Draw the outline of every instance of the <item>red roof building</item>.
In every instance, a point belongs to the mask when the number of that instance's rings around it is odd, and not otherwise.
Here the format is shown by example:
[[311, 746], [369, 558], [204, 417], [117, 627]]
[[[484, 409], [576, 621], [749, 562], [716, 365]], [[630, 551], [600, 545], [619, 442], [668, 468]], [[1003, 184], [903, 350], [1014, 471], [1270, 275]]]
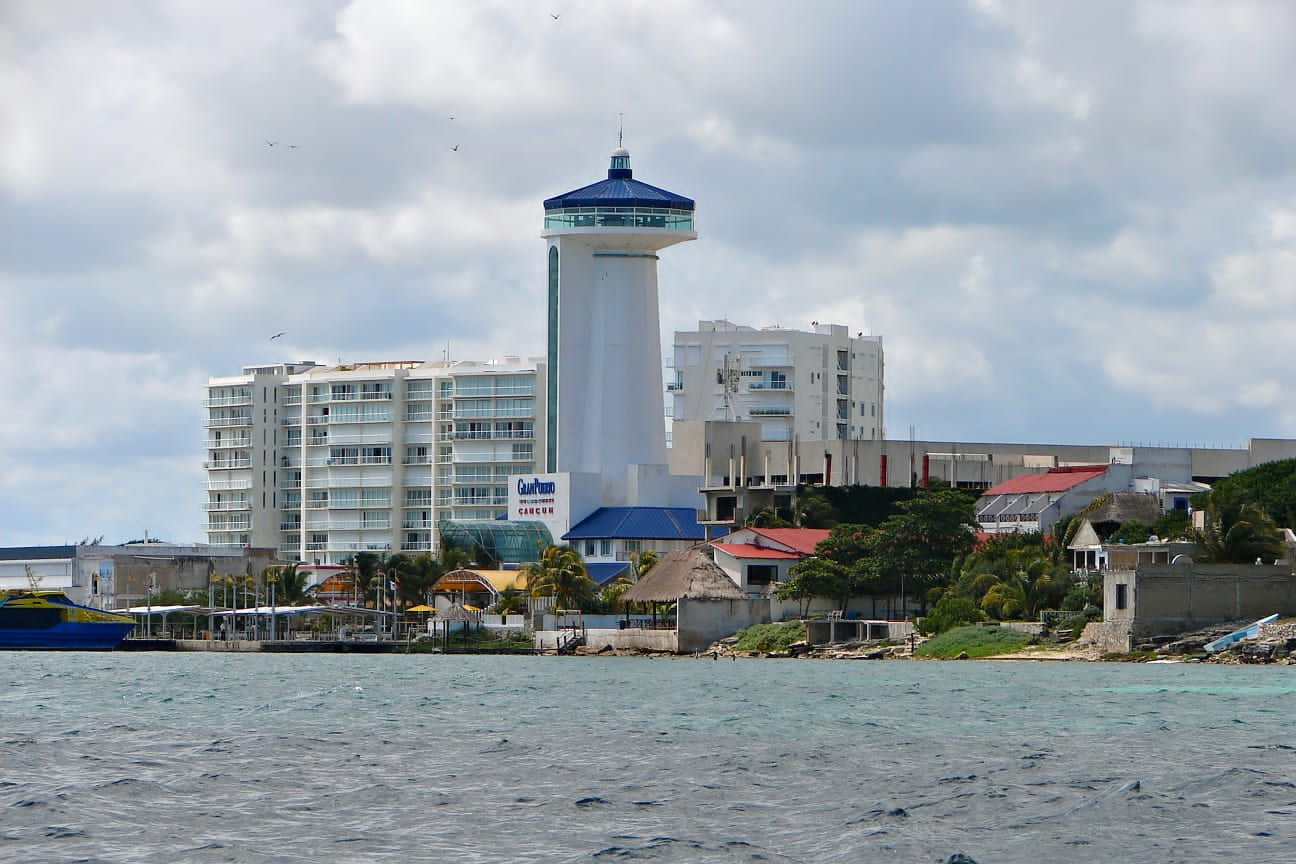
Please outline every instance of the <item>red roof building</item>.
[[1047, 472], [1023, 474], [991, 487], [979, 498], [976, 507], [978, 526], [981, 531], [993, 534], [1024, 532], [1047, 532], [1059, 518], [1076, 512], [1100, 495], [1125, 489], [1129, 478], [1111, 470], [1111, 466], [1103, 464], [1051, 468]]
[[805, 558], [814, 555], [816, 546], [830, 535], [830, 531], [822, 529], [796, 529], [742, 528], [711, 543], [715, 561], [738, 586], [753, 596], [768, 592], [778, 582], [786, 578], [792, 565]]

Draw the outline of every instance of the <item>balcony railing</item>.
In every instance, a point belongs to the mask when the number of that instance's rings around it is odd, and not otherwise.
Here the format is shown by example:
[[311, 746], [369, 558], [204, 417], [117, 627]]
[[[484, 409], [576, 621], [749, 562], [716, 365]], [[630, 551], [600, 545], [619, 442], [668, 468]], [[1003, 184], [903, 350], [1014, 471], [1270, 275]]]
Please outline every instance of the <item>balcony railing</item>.
[[429, 539], [424, 541], [403, 541], [400, 547], [402, 551], [430, 551], [433, 545]]
[[786, 407], [773, 407], [771, 408], [752, 408], [747, 411], [750, 416], [791, 416], [793, 409]]
[[431, 455], [419, 455], [417, 456], [407, 456], [402, 459], [402, 464], [407, 465], [425, 465], [432, 464], [434, 459]]
[[759, 390], [764, 391], [780, 391], [791, 392], [793, 388], [790, 382], [779, 383], [773, 382], [753, 382], [748, 385], [748, 389], [755, 391]]
[[234, 491], [251, 489], [253, 484], [251, 478], [242, 478], [244, 479], [216, 481], [209, 482], [206, 487], [208, 491]]
[[438, 441], [469, 440], [518, 440], [533, 439], [535, 435], [533, 430], [492, 431], [459, 431], [438, 433]]
[[252, 395], [214, 397], [204, 400], [204, 407], [232, 407], [252, 404]]
[[251, 459], [242, 459], [240, 460], [231, 460], [204, 462], [204, 467], [208, 470], [239, 469], [251, 468]]
[[251, 505], [250, 501], [243, 501], [239, 502], [209, 502], [203, 505], [203, 509], [210, 512], [219, 511], [230, 511], [251, 510]]
[[223, 532], [246, 531], [251, 530], [251, 522], [250, 518], [246, 520], [240, 520], [209, 522], [206, 529], [207, 532]]
[[204, 425], [209, 428], [218, 428], [242, 426], [252, 426], [252, 420], [250, 416], [244, 417], [208, 418]]

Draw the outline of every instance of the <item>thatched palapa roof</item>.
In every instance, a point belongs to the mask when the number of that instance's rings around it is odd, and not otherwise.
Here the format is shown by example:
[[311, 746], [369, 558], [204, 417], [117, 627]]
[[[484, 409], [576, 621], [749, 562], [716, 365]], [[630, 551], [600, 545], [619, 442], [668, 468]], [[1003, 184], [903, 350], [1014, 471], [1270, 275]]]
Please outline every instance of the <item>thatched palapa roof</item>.
[[697, 547], [668, 553], [642, 578], [622, 595], [622, 602], [676, 602], [682, 598], [698, 600], [730, 600], [747, 599], [746, 593], [736, 585], [702, 548]]
[[1148, 493], [1130, 492], [1117, 492], [1109, 495], [1096, 507], [1084, 514], [1090, 523], [1096, 525], [1104, 523], [1124, 523], [1135, 519], [1149, 526], [1155, 523], [1161, 514], [1160, 502], [1157, 496]]
[[449, 621], [478, 622], [480, 618], [479, 614], [466, 609], [458, 603], [454, 603], [445, 609], [438, 612], [436, 616], [436, 621]]

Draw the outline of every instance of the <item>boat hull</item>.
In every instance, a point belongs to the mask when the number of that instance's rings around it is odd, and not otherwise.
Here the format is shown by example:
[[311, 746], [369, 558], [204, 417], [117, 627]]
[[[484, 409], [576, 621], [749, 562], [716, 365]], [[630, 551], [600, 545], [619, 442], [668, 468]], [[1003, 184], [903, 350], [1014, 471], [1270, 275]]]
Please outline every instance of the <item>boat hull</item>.
[[89, 650], [106, 651], [114, 649], [135, 626], [134, 620], [127, 616], [75, 604], [62, 591], [20, 590], [0, 591], [0, 650]]
[[133, 622], [124, 623], [112, 622], [61, 622], [50, 628], [10, 628], [0, 627], [0, 650], [64, 650], [111, 651], [119, 645], [134, 626]]

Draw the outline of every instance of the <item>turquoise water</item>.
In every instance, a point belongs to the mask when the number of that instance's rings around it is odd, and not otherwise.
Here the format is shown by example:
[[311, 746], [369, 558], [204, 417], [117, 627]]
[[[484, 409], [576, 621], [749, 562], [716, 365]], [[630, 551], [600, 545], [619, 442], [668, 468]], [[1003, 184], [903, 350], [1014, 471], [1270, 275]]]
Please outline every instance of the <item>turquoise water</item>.
[[5, 653], [0, 689], [0, 862], [347, 862], [396, 861], [938, 862], [961, 851], [979, 863], [1041, 861], [1290, 861], [1296, 803], [1296, 667], [1088, 664], [337, 655]]

